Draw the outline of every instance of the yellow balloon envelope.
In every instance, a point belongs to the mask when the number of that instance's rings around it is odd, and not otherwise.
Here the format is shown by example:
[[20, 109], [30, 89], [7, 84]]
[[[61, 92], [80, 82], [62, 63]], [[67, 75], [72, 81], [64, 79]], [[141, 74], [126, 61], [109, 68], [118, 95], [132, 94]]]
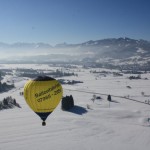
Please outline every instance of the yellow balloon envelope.
[[53, 78], [49, 77], [45, 76], [47, 77], [39, 77], [33, 80], [30, 80], [25, 84], [24, 89], [24, 96], [26, 101], [29, 106], [36, 114], [40, 116], [40, 117], [43, 121], [42, 125], [46, 125], [45, 121], [47, 118], [53, 111], [57, 106], [62, 98], [63, 92], [61, 84], [56, 80]]

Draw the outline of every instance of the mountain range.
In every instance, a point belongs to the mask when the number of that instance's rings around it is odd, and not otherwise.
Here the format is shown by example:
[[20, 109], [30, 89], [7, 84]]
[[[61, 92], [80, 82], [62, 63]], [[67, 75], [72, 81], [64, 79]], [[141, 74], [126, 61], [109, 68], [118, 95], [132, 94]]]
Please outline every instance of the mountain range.
[[137, 40], [133, 39], [125, 37], [126, 38], [110, 38], [99, 40], [92, 41], [94, 40], [92, 40], [85, 42], [77, 44], [69, 44], [65, 43], [54, 45], [56, 46], [51, 46], [50, 44], [44, 43], [19, 43], [9, 44], [0, 42], [0, 56], [5, 56], [5, 58], [0, 61], [1, 63], [7, 61], [22, 61], [41, 62], [45, 62], [62, 61], [66, 62], [75, 61], [86, 61], [90, 62], [92, 61], [99, 62], [112, 61], [112, 63], [126, 63], [126, 62], [130, 63], [134, 62], [139, 63], [149, 63], [150, 57], [150, 41], [142, 40], [143, 39]]

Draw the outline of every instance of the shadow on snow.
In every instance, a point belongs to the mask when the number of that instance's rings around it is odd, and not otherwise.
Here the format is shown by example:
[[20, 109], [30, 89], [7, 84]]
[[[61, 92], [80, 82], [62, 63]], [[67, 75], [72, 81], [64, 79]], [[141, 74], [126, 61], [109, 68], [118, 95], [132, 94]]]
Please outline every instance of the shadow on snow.
[[76, 114], [81, 115], [88, 112], [84, 107], [79, 106], [75, 105], [74, 107], [69, 110], [69, 112], [75, 113]]

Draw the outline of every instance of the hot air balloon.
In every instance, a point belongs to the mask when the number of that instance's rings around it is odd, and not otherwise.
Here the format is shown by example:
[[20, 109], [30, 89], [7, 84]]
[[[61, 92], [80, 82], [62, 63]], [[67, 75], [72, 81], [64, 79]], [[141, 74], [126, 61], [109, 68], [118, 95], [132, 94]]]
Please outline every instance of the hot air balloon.
[[40, 76], [33, 80], [30, 80], [25, 84], [24, 89], [24, 97], [27, 103], [32, 110], [43, 120], [42, 125], [45, 126], [46, 124], [45, 120], [46, 120], [48, 116], [52, 113], [59, 103], [62, 98], [63, 92], [62, 86], [61, 85], [56, 79], [46, 76]]

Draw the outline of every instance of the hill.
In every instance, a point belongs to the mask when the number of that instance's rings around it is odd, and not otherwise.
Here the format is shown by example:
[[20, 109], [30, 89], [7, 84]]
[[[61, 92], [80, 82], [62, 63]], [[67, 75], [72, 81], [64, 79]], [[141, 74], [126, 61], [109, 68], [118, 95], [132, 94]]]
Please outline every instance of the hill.
[[[145, 68], [150, 71], [149, 65], [150, 61], [150, 42], [145, 40], [138, 40], [127, 38], [109, 38], [107, 39], [99, 40], [93, 41], [93, 40], [78, 44], [69, 44], [65, 43], [56, 45], [52, 47], [48, 44], [40, 43], [21, 43], [9, 45], [2, 43], [0, 43], [1, 53], [6, 53], [7, 51], [14, 54], [16, 56], [12, 56], [6, 59], [2, 59], [1, 58], [0, 63], [48, 63], [55, 62], [80, 63], [87, 65], [88, 63], [93, 64], [98, 64], [104, 66], [108, 65], [119, 66], [124, 67], [124, 65], [131, 65], [132, 68], [134, 64], [135, 65], [138, 65], [138, 68]], [[6, 51], [2, 51], [7, 48], [6, 47], [10, 49]]]

